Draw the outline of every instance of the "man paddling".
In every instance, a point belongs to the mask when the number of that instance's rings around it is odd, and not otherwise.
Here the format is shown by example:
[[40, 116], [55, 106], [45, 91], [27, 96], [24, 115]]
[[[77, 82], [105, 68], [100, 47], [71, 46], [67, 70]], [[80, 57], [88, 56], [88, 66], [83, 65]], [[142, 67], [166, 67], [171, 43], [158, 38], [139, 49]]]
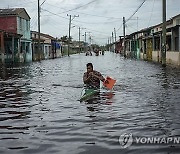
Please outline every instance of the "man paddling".
[[87, 73], [86, 71], [83, 76], [83, 80], [84, 84], [85, 84], [89, 87], [96, 88], [100, 88], [100, 79], [103, 83], [105, 80], [105, 79], [101, 74], [100, 72], [93, 70], [93, 64], [91, 63], [87, 63], [89, 64], [86, 64], [87, 69]]

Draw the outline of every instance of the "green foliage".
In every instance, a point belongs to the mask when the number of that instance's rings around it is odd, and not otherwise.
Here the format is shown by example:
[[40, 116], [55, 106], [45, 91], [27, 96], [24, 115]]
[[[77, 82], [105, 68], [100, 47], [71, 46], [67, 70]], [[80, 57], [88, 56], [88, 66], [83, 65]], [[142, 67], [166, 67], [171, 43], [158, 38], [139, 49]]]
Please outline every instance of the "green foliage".
[[[59, 39], [63, 42], [66, 43], [68, 43], [68, 36], [66, 35], [67, 36], [63, 36]], [[70, 37], [70, 43], [72, 41], [72, 37]]]

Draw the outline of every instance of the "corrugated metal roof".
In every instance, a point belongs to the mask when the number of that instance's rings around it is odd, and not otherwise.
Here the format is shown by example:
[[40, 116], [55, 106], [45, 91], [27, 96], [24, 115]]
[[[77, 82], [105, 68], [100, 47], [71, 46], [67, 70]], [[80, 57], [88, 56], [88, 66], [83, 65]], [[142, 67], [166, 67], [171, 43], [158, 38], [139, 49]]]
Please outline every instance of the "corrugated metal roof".
[[0, 15], [17, 15], [26, 9], [20, 8], [12, 8], [10, 9], [0, 9]]
[[[50, 39], [54, 40], [57, 39], [52, 36], [48, 34], [40, 33], [40, 35]], [[38, 32], [36, 31], [31, 31], [32, 34], [38, 34]]]
[[11, 8], [7, 9], [0, 9], [0, 16], [7, 16], [18, 15], [22, 13], [23, 12], [25, 12], [29, 18], [30, 18], [30, 17], [24, 8]]

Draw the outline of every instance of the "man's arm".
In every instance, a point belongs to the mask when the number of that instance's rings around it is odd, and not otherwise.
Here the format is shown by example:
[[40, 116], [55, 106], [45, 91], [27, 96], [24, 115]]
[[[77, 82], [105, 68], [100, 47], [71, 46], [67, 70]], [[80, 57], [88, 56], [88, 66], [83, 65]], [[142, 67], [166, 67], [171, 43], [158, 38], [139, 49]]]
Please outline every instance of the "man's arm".
[[85, 84], [89, 82], [90, 81], [91, 75], [88, 77], [86, 72], [83, 77], [83, 81]]
[[100, 72], [98, 75], [94, 74], [91, 75], [97, 78], [103, 82], [105, 81], [105, 79], [101, 74]]

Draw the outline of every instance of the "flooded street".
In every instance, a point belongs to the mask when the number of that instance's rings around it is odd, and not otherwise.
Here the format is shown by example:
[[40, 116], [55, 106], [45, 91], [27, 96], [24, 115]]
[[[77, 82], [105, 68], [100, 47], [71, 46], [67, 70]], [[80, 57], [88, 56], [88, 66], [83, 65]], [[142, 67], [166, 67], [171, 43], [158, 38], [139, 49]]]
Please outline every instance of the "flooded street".
[[[133, 136], [159, 137], [180, 136], [180, 70], [168, 67], [163, 69], [161, 65], [148, 62], [129, 59], [125, 59], [113, 53], [105, 52], [105, 56], [84, 56], [84, 54], [70, 55], [72, 56], [52, 60], [48, 60], [15, 66], [0, 67], [0, 76], [0, 154], [29, 154], [34, 153], [81, 154], [95, 154], [99, 153], [108, 154], [133, 153], [131, 154], [142, 153], [160, 153], [164, 154], [179, 153], [180, 149], [180, 144], [169, 145], [165, 144], [138, 144], [134, 143], [127, 148], [121, 148], [118, 137], [124, 133], [132, 133]], [[99, 95], [89, 101], [81, 102], [79, 100], [83, 86], [82, 78], [83, 74], [86, 70], [86, 63], [93, 62], [95, 70], [100, 71], [105, 76], [111, 76], [117, 80], [116, 84], [113, 90], [109, 91], [102, 89]]]

